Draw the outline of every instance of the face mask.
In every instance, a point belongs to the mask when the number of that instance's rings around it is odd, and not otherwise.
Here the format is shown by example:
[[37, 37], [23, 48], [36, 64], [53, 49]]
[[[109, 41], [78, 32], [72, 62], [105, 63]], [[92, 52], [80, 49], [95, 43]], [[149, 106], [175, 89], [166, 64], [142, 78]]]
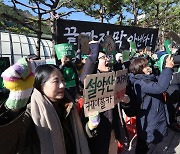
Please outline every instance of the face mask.
[[172, 52], [172, 54], [175, 54], [178, 49], [173, 49]]
[[65, 64], [66, 67], [70, 67], [71, 63], [70, 61], [67, 61]]

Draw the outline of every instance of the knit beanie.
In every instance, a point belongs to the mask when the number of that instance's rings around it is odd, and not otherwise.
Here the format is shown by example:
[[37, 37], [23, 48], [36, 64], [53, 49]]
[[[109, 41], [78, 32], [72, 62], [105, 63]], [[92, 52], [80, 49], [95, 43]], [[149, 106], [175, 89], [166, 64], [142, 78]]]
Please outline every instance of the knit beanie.
[[4, 86], [11, 91], [10, 92], [10, 93], [5, 105], [8, 109], [19, 109], [25, 106], [26, 106], [27, 103], [32, 92], [34, 80], [34, 73], [31, 72], [31, 68], [28, 64], [27, 60], [25, 58], [21, 58], [23, 59], [20, 59], [13, 65], [8, 68], [2, 73], [1, 77], [3, 78]]

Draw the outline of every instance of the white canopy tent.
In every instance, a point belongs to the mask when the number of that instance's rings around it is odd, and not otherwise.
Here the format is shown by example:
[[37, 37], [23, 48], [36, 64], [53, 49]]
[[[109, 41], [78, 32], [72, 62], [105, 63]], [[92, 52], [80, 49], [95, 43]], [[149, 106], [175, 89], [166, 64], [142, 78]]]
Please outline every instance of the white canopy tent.
[[[32, 54], [37, 54], [36, 51], [36, 46], [37, 38], [29, 36], [17, 34], [12, 33], [8, 32], [0, 32], [0, 57], [9, 57], [11, 66], [13, 64], [19, 59], [23, 57], [27, 57], [27, 55]], [[41, 42], [41, 46], [40, 53], [41, 59], [48, 59], [51, 57], [53, 49], [53, 46], [51, 40], [42, 39]]]

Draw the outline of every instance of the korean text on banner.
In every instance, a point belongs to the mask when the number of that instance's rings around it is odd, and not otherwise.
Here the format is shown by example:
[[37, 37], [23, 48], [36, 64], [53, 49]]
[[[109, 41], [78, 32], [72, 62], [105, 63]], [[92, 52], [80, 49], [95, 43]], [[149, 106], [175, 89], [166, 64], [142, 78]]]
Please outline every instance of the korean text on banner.
[[59, 60], [64, 56], [66, 56], [70, 58], [74, 58], [75, 56], [75, 49], [73, 44], [69, 43], [63, 43], [61, 44], [57, 44], [54, 46], [58, 60]]
[[111, 72], [109, 73], [105, 73], [97, 74], [87, 75], [84, 82], [84, 98], [85, 96], [84, 108], [85, 116], [87, 117], [91, 112], [96, 111], [102, 112], [108, 110], [112, 108], [114, 108], [114, 96], [115, 78], [115, 72]]
[[114, 104], [115, 104], [119, 103], [122, 99], [126, 91], [127, 82], [128, 78], [127, 69], [123, 70], [120, 70], [116, 72], [116, 79], [114, 93]]

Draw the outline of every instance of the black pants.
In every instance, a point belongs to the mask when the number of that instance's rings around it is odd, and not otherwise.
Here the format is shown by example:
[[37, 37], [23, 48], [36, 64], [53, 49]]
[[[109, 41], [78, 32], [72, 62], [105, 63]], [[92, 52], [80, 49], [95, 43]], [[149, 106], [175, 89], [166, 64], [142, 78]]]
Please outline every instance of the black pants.
[[142, 139], [138, 137], [137, 140], [135, 152], [137, 154], [146, 154], [147, 153], [149, 149], [148, 144], [145, 140], [142, 140]]

